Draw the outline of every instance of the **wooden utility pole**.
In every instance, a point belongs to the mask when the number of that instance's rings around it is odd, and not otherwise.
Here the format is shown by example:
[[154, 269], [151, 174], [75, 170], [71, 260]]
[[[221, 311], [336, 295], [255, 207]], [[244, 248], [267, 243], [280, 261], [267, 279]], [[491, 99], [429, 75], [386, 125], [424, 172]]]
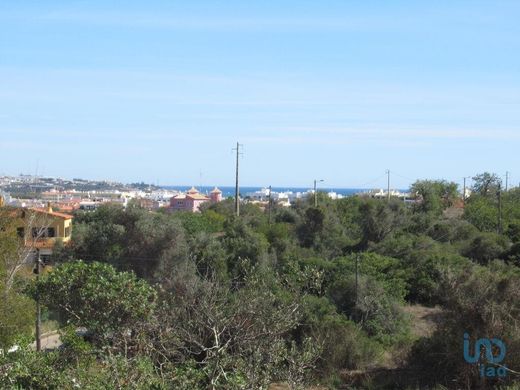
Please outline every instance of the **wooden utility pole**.
[[[36, 320], [35, 327], [36, 349], [37, 351], [41, 351], [41, 310], [39, 294], [37, 290], [36, 297]], [[35, 266], [36, 282], [38, 283], [40, 276], [40, 266], [41, 262], [40, 253], [39, 249], [36, 249], [36, 268]]]
[[316, 208], [318, 204], [317, 197], [317, 182], [321, 182], [325, 181], [322, 179], [316, 180], [318, 179], [314, 179], [314, 207]]
[[271, 222], [271, 211], [272, 205], [271, 196], [272, 188], [270, 184], [269, 188], [268, 205], [268, 223], [270, 226]]
[[237, 141], [236, 148], [236, 176], [235, 197], [235, 215], [238, 217], [240, 213], [239, 189], [239, 157], [240, 153], [239, 151], [240, 145]]
[[359, 256], [360, 255], [356, 254], [355, 261], [355, 304], [357, 308], [358, 300], [358, 268]]
[[391, 200], [390, 199], [390, 170], [388, 170], [386, 171], [387, 175], [387, 201]]
[[462, 195], [463, 203], [465, 206], [466, 200], [466, 177], [464, 177], [463, 180], [463, 193]]
[[497, 192], [498, 200], [498, 233], [501, 234], [502, 234], [503, 229], [502, 228], [502, 204], [501, 187], [499, 183], [498, 190], [498, 194]]
[[510, 172], [506, 171], [505, 182], [505, 190], [507, 193], [508, 189], [508, 185], [509, 173]]
[[318, 180], [314, 179], [314, 206], [316, 209], [317, 205], [317, 181]]

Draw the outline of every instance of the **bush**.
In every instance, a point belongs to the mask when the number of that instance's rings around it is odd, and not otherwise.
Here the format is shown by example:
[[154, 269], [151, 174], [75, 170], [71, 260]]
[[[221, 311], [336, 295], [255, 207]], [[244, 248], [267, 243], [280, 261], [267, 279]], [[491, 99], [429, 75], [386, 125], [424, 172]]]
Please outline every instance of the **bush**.
[[342, 370], [350, 370], [363, 369], [377, 364], [382, 355], [381, 345], [375, 341], [370, 339], [360, 326], [337, 313], [334, 305], [325, 297], [320, 298], [309, 295], [303, 299], [302, 314], [302, 325], [298, 328], [299, 338], [311, 337], [322, 349], [318, 365], [321, 377], [330, 381]]
[[493, 233], [482, 233], [471, 241], [464, 252], [466, 256], [482, 264], [486, 264], [492, 260], [495, 259], [503, 258], [510, 245], [506, 237]]
[[355, 276], [348, 276], [343, 278], [339, 278], [328, 288], [328, 295], [340, 312], [359, 323], [364, 330], [371, 336], [375, 336], [379, 341], [390, 344], [400, 338], [407, 335], [409, 329], [406, 317], [400, 308], [398, 299], [389, 294], [381, 284], [373, 278], [361, 274], [358, 280], [358, 291], [356, 292]]
[[[467, 364], [462, 357], [463, 333], [468, 333], [472, 340], [483, 337], [495, 337], [503, 340], [507, 348], [506, 357], [502, 364], [515, 371], [520, 371], [520, 272], [516, 267], [507, 266], [500, 262], [493, 262], [489, 268], [470, 264], [465, 267], [464, 272], [454, 273], [448, 270], [443, 274], [442, 283], [446, 311], [444, 315], [445, 319], [431, 338], [419, 340], [412, 352], [409, 359], [411, 367], [417, 370], [418, 376], [423, 382], [440, 383], [456, 387], [475, 388], [482, 384], [477, 365]], [[512, 374], [500, 381], [509, 382], [515, 378]], [[489, 378], [487, 385], [491, 386], [500, 382]]]
[[137, 279], [134, 274], [125, 272], [117, 272], [112, 266], [101, 263], [85, 263], [81, 261], [60, 264], [32, 286], [31, 291], [34, 296], [39, 295], [41, 302], [60, 314], [61, 319], [68, 323], [85, 327], [100, 340], [110, 336], [114, 341], [123, 342], [120, 336], [135, 328], [138, 324], [147, 320], [153, 311], [156, 297], [156, 293], [145, 281]]

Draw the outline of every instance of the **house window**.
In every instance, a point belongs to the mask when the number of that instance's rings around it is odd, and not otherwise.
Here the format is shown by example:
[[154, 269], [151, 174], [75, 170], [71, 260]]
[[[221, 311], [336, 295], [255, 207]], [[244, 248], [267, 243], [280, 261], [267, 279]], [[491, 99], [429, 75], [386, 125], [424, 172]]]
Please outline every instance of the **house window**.
[[35, 238], [46, 238], [55, 237], [55, 228], [51, 227], [47, 228], [39, 227], [41, 228], [32, 228], [32, 237]]
[[49, 254], [43, 254], [45, 255], [40, 255], [40, 259], [42, 263], [46, 265], [50, 264], [51, 260], [51, 255]]

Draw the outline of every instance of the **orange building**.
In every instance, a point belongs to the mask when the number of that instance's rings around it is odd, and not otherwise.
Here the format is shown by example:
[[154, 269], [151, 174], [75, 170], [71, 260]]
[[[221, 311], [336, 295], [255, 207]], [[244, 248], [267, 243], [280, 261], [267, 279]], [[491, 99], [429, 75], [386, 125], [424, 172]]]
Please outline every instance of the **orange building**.
[[186, 194], [181, 194], [174, 196], [170, 199], [170, 208], [174, 211], [185, 211], [196, 212], [200, 211], [200, 206], [206, 202], [210, 202], [214, 203], [222, 201], [222, 193], [217, 187], [211, 192], [209, 197], [200, 193], [196, 188], [192, 187], [191, 189], [186, 192]]

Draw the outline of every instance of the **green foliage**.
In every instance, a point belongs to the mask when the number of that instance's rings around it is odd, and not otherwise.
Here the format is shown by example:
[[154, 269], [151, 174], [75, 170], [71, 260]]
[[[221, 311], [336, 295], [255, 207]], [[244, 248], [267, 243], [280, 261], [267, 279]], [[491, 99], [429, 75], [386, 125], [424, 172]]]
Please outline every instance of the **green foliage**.
[[298, 228], [298, 233], [301, 244], [305, 247], [311, 247], [316, 241], [319, 234], [323, 231], [324, 227], [325, 214], [322, 209], [318, 208], [308, 208], [305, 212], [304, 218]]
[[0, 357], [0, 388], [5, 389], [24, 389], [47, 390], [73, 389], [78, 388], [92, 390], [101, 390], [114, 388], [127, 390], [136, 389], [144, 390], [153, 389], [166, 389], [165, 381], [157, 374], [149, 359], [144, 358], [128, 359], [119, 355], [107, 357], [100, 360], [94, 359], [87, 354], [77, 354], [78, 359], [68, 360], [70, 356], [67, 352], [57, 351], [40, 353], [26, 349]]
[[520, 220], [516, 219], [518, 220], [511, 221], [508, 225], [506, 232], [506, 234], [513, 243], [519, 243], [520, 241]]
[[211, 209], [209, 209], [203, 212], [205, 213], [177, 212], [173, 213], [172, 218], [179, 219], [182, 223], [182, 225], [188, 235], [192, 235], [203, 232], [210, 233], [214, 233], [222, 230], [225, 218]]
[[372, 278], [363, 275], [358, 277], [357, 290], [356, 285], [355, 277], [350, 276], [339, 278], [331, 284], [328, 290], [328, 295], [340, 312], [353, 319], [361, 325], [361, 326], [369, 335], [374, 336], [380, 341], [388, 344], [395, 341], [408, 333], [408, 328], [406, 318], [399, 305], [399, 301], [387, 292], [381, 283]]
[[11, 214], [12, 212], [10, 209], [0, 208], [0, 283], [7, 284], [8, 273], [12, 267], [13, 258], [17, 256], [17, 250], [20, 244], [19, 239], [17, 235], [15, 219]]
[[466, 205], [464, 212], [464, 218], [479, 229], [480, 231], [487, 232], [497, 231], [498, 215], [498, 208], [495, 200], [482, 196], [471, 196]]
[[[251, 388], [264, 388], [272, 381], [279, 379], [295, 381], [304, 381], [305, 372], [301, 372], [302, 365], [309, 367], [317, 353], [303, 339], [298, 346], [283, 337], [296, 327], [300, 316], [299, 306], [295, 296], [287, 296], [278, 281], [258, 268], [253, 267], [247, 272], [239, 289], [231, 290], [218, 280], [180, 279], [173, 294], [168, 294], [160, 313], [161, 323], [169, 332], [158, 332], [161, 336], [159, 341], [167, 355], [162, 355], [167, 361], [196, 362], [200, 371], [205, 374], [202, 388], [239, 388], [246, 384]], [[201, 377], [191, 371], [189, 365], [185, 367], [188, 380], [202, 381]], [[302, 353], [298, 359], [296, 350]]]
[[456, 219], [446, 219], [433, 222], [427, 232], [428, 236], [439, 242], [448, 243], [454, 243], [469, 240], [475, 237], [479, 232], [477, 228], [467, 221]]
[[60, 313], [62, 320], [77, 326], [84, 326], [97, 337], [102, 339], [114, 332], [125, 332], [129, 329], [134, 329], [137, 324], [148, 319], [153, 311], [156, 296], [155, 292], [145, 281], [137, 279], [133, 274], [125, 272], [118, 272], [110, 265], [99, 263], [87, 263], [79, 261], [63, 264], [57, 267], [34, 284], [32, 291], [33, 296], [39, 295], [43, 304]]
[[0, 211], [0, 352], [4, 349], [8, 349], [14, 345], [17, 338], [24, 336], [30, 335], [34, 326], [34, 317], [35, 309], [34, 302], [28, 297], [20, 293], [20, 285], [15, 278], [15, 268], [18, 258], [18, 251], [20, 243], [19, 238], [16, 233], [16, 226], [14, 218], [11, 215], [11, 210], [2, 208]]
[[[515, 371], [520, 370], [520, 330], [519, 326], [520, 300], [520, 274], [518, 268], [495, 262], [488, 267], [469, 265], [461, 272], [446, 271], [441, 284], [444, 292], [445, 310], [445, 319], [431, 338], [419, 340], [409, 359], [413, 367], [421, 372], [420, 380], [424, 383], [443, 383], [459, 388], [477, 388], [482, 381], [477, 366], [468, 364], [461, 358], [463, 334], [468, 332], [472, 343], [475, 339], [483, 337], [497, 337], [503, 340], [507, 348], [507, 354], [502, 364]], [[502, 381], [509, 382], [514, 380], [514, 375], [508, 375]], [[489, 378], [488, 387], [499, 383]]]
[[402, 262], [394, 258], [380, 255], [376, 253], [365, 252], [359, 255], [354, 255], [334, 260], [335, 266], [335, 273], [336, 277], [348, 275], [354, 275], [355, 271], [356, 257], [358, 258], [358, 271], [360, 275], [365, 275], [375, 279], [379, 282], [386, 292], [394, 297], [399, 301], [403, 301], [408, 292], [408, 285], [407, 280], [409, 276], [403, 266]]
[[427, 213], [440, 214], [442, 210], [453, 205], [458, 196], [458, 187], [456, 183], [450, 182], [443, 180], [418, 180], [411, 185], [410, 192], [416, 196], [418, 201], [414, 206], [415, 210], [420, 212]]
[[0, 351], [3, 349], [8, 349], [14, 345], [17, 338], [24, 335], [31, 335], [34, 327], [35, 314], [35, 308], [34, 303], [30, 298], [20, 294], [13, 290], [7, 291], [0, 286]]
[[465, 252], [466, 256], [482, 264], [486, 264], [492, 260], [501, 258], [505, 256], [510, 246], [507, 237], [493, 233], [481, 233], [470, 242]]
[[267, 265], [268, 256], [268, 241], [264, 235], [256, 232], [241, 219], [232, 219], [225, 222], [225, 234], [223, 238], [223, 244], [228, 254], [228, 268], [232, 276], [239, 279], [243, 277], [245, 271], [242, 266], [244, 263], [263, 266]]
[[468, 261], [459, 255], [452, 246], [447, 246], [437, 242], [429, 237], [423, 236], [416, 236], [409, 234], [401, 234], [388, 238], [371, 249], [375, 252], [398, 259], [406, 277], [406, 283], [408, 287], [408, 294], [405, 300], [431, 305], [440, 303], [441, 299], [439, 295], [438, 287], [442, 270], [448, 268], [458, 269]]
[[499, 176], [493, 173], [486, 172], [477, 175], [472, 178], [473, 181], [472, 192], [477, 194], [483, 197], [495, 197], [502, 184], [502, 181]]
[[[156, 281], [163, 281], [171, 276], [172, 270], [186, 258], [188, 251], [185, 230], [182, 225], [182, 218], [171, 214], [151, 213], [139, 207], [129, 207], [125, 210], [121, 207], [110, 205], [104, 205], [92, 213], [81, 214], [77, 219], [73, 232], [73, 245], [67, 252], [66, 260], [77, 259], [100, 261], [109, 263], [123, 270], [131, 270], [141, 277]], [[199, 216], [185, 223], [195, 230]]]
[[383, 202], [373, 199], [367, 199], [360, 205], [359, 212], [359, 221], [362, 231], [362, 236], [361, 247], [366, 248], [371, 243], [376, 243], [380, 242], [398, 228], [404, 222], [405, 213], [402, 202], [393, 200], [390, 202]]
[[318, 367], [324, 378], [331, 378], [343, 369], [363, 369], [377, 362], [381, 358], [382, 348], [378, 343], [368, 337], [366, 333], [356, 324], [336, 312], [336, 307], [326, 298], [309, 295], [304, 297], [302, 304], [303, 317], [301, 326], [299, 330], [301, 337], [311, 336], [322, 348], [322, 352]]
[[[492, 175], [478, 177], [476, 191], [466, 202], [463, 218], [442, 211], [459, 201], [456, 184], [443, 181], [418, 181], [411, 187], [417, 194], [417, 204], [352, 197], [334, 201], [319, 193], [319, 207], [313, 207], [312, 199], [299, 201], [289, 208], [273, 206], [270, 221], [266, 211], [253, 204], [242, 204], [240, 218], [235, 217], [233, 199], [203, 206], [201, 213], [150, 212], [134, 205], [124, 208], [106, 205], [91, 213], [79, 212], [74, 221], [73, 243], [55, 248], [54, 260], [64, 262], [32, 288], [32, 294], [39, 293], [43, 302], [71, 328], [62, 329], [62, 349], [42, 356], [26, 350], [0, 358], [0, 387], [73, 388], [72, 378], [83, 388], [204, 389], [265, 389], [271, 382], [285, 382], [293, 389], [314, 382], [341, 387], [345, 378], [362, 375], [388, 361], [390, 354], [396, 362], [407, 353], [411, 340], [409, 319], [402, 309], [407, 302], [443, 306], [448, 315], [439, 319], [438, 330], [432, 338], [419, 340], [408, 360], [417, 362], [423, 379], [432, 371], [430, 384], [441, 383], [469, 388], [474, 384], [474, 373], [461, 365], [460, 333], [464, 329], [482, 335], [505, 337], [514, 354], [520, 355], [517, 324], [520, 253], [520, 189], [502, 193], [502, 222], [505, 234], [496, 234], [498, 220], [497, 181]], [[11, 286], [12, 297], [0, 303], [0, 323], [16, 323], [16, 332], [0, 333], [6, 346], [19, 341], [15, 338], [32, 331], [33, 301], [18, 294], [25, 282], [19, 279]], [[12, 228], [0, 224], [0, 258], [7, 259], [18, 243]], [[388, 386], [396, 376], [389, 367], [380, 374], [376, 369], [374, 381]], [[88, 328], [85, 338], [75, 334], [77, 325]], [[105, 263], [78, 263], [77, 258]], [[519, 367], [515, 356], [506, 363]], [[416, 385], [424, 383], [412, 377], [410, 383]], [[5, 268], [0, 267], [0, 276], [5, 278]], [[502, 257], [508, 265], [495, 260]], [[358, 277], [356, 289], [356, 257]]]
[[203, 277], [214, 278], [222, 280], [226, 280], [228, 275], [227, 264], [227, 254], [220, 240], [209, 234], [201, 232], [193, 236], [190, 242], [190, 255], [196, 264], [198, 274]]

